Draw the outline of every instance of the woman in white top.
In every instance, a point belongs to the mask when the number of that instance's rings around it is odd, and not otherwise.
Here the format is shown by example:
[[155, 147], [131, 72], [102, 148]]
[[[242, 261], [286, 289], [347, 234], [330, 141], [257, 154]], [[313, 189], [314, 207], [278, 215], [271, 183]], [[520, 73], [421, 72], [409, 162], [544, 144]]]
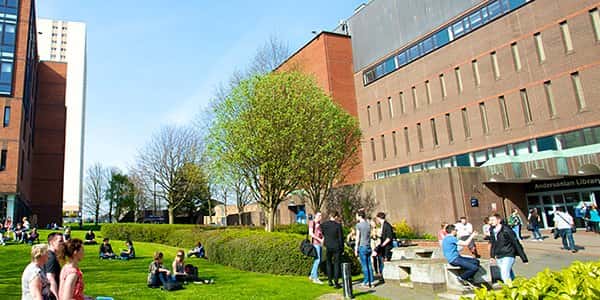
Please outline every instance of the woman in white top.
[[50, 295], [50, 284], [45, 273], [41, 269], [48, 260], [48, 244], [37, 244], [32, 247], [31, 254], [31, 259], [32, 261], [25, 269], [22, 276], [22, 300], [36, 300], [49, 299]]

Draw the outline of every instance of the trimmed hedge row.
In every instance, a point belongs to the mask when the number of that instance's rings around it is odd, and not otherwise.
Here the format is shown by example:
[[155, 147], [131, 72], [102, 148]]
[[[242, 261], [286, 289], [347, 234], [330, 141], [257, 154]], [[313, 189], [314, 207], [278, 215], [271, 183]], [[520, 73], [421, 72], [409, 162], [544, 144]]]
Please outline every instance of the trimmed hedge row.
[[[301, 234], [280, 232], [267, 233], [258, 228], [258, 230], [247, 228], [200, 227], [191, 225], [123, 224], [107, 224], [102, 227], [103, 236], [121, 240], [130, 239], [134, 241], [157, 243], [188, 249], [192, 247], [197, 241], [201, 241], [205, 248], [209, 261], [219, 264], [234, 267], [238, 269], [263, 273], [295, 275], [308, 276], [312, 265], [312, 259], [303, 255], [298, 248], [304, 238]], [[343, 262], [352, 262], [352, 274], [360, 274], [360, 264], [353, 255], [351, 249], [346, 248], [342, 258]], [[323, 259], [325, 256], [325, 251], [323, 251]]]

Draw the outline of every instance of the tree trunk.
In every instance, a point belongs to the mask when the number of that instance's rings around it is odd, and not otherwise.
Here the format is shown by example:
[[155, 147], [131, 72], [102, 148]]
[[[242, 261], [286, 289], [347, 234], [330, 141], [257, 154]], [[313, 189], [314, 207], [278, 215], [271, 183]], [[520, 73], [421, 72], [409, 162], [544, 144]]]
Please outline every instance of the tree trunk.
[[241, 210], [238, 210], [238, 225], [244, 225], [242, 219], [242, 214], [243, 214]]
[[274, 231], [276, 211], [278, 209], [274, 208], [269, 208], [267, 213], [268, 217], [267, 221], [266, 228], [265, 230], [268, 232], [272, 232]]
[[170, 206], [169, 205], [168, 210], [169, 224], [174, 224], [174, 209]]

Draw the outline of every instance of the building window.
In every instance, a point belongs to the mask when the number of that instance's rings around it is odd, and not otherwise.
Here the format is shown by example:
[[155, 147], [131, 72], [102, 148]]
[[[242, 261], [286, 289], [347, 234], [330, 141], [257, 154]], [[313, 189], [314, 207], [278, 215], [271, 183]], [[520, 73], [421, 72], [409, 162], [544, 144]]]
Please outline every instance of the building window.
[[391, 120], [394, 116], [394, 111], [393, 102], [391, 97], [388, 97], [388, 104], [389, 116]]
[[421, 123], [417, 123], [417, 133], [419, 146], [419, 150], [421, 151], [425, 148], [424, 147], [422, 132]]
[[478, 64], [477, 60], [473, 60], [472, 63], [472, 68], [474, 77], [475, 85], [475, 86], [479, 86], [481, 84], [479, 72]]
[[371, 116], [370, 109], [371, 111], [371, 107], [369, 106], [367, 106], [367, 116], [368, 126], [372, 126]]
[[430, 119], [430, 123], [432, 132], [433, 145], [436, 146], [440, 145], [439, 144], [439, 142], [438, 138], [436, 125], [435, 118], [431, 118], [433, 119]]
[[409, 138], [408, 127], [404, 127], [404, 135], [406, 150], [407, 153], [410, 153], [410, 143]]
[[387, 157], [385, 141], [385, 136], [383, 135], [381, 135], [382, 155], [383, 159], [386, 159]]
[[1, 149], [0, 164], [0, 171], [4, 171], [6, 169], [7, 157], [7, 151], [8, 150], [4, 149], [2, 151]]
[[571, 74], [571, 78], [574, 90], [578, 108], [580, 112], [586, 108], [586, 104], [584, 96], [583, 89], [581, 82], [580, 77], [578, 72], [575, 72]]
[[392, 137], [393, 149], [394, 157], [397, 157], [397, 142], [396, 131], [392, 131]]
[[382, 117], [381, 102], [379, 101], [377, 101], [377, 105], [378, 121], [380, 122], [382, 121]]
[[446, 115], [445, 113], [445, 118], [449, 143], [453, 143], [454, 142], [453, 133], [451, 122], [450, 114], [448, 112]]
[[414, 110], [417, 110], [418, 106], [418, 98], [416, 88], [414, 85], [412, 88], [412, 92], [413, 104]]
[[503, 127], [505, 130], [510, 128], [510, 122], [506, 103], [505, 98], [504, 96], [500, 96], [498, 99], [500, 108], [501, 116], [503, 124]]
[[487, 115], [486, 107], [484, 102], [480, 102], [482, 103], [479, 103], [480, 117], [481, 117], [482, 127], [483, 134], [487, 134], [489, 133], [489, 129]]
[[9, 126], [10, 122], [11, 107], [9, 106], [5, 106], [4, 110], [3, 127], [5, 128]]
[[545, 62], [546, 58], [545, 52], [541, 35], [541, 33], [537, 32], [539, 33], [534, 34], [534, 39], [539, 63], [541, 63]]
[[565, 48], [565, 52], [568, 53], [572, 52], [574, 50], [572, 41], [569, 28], [567, 22], [568, 21], [564, 21], [559, 24], [563, 41], [563, 44]]
[[556, 116], [556, 111], [553, 94], [551, 81], [548, 81], [544, 82], [544, 88], [546, 96], [547, 103], [549, 111], [549, 114], [551, 118]]
[[373, 137], [372, 139], [371, 137], [370, 141], [372, 156], [372, 161], [376, 161], [375, 143], [375, 142]]
[[589, 11], [589, 12], [593, 29], [596, 42], [600, 42], [600, 16], [599, 12], [597, 8], [595, 8]]
[[440, 74], [439, 76], [441, 91], [442, 97], [444, 100], [447, 96], [447, 91], [444, 76], [444, 74]]
[[405, 93], [401, 92], [399, 93], [400, 103], [401, 114], [405, 114], [406, 112], [406, 107], [404, 94]]
[[471, 131], [470, 126], [467, 109], [466, 107], [465, 107], [461, 109], [461, 113], [462, 117], [464, 132], [466, 140], [467, 139], [471, 138]]
[[497, 57], [497, 55], [495, 51], [490, 54], [491, 58], [492, 67], [493, 71], [494, 77], [496, 80], [500, 79], [500, 72]]
[[511, 44], [511, 50], [513, 58], [514, 68], [515, 66], [515, 71], [519, 72], [522, 68], [518, 47], [516, 42], [515, 42]]
[[530, 104], [527, 93], [526, 89], [521, 89], [520, 92], [521, 101], [523, 110], [525, 123], [528, 124], [532, 123], [533, 119], [532, 118], [532, 114]]
[[456, 81], [458, 93], [462, 93], [463, 89], [462, 79], [461, 77], [460, 68], [458, 67], [456, 67], [455, 70]]
[[430, 104], [432, 103], [432, 97], [431, 92], [430, 83], [427, 79], [427, 81], [425, 81], [426, 95], [427, 99], [427, 103]]

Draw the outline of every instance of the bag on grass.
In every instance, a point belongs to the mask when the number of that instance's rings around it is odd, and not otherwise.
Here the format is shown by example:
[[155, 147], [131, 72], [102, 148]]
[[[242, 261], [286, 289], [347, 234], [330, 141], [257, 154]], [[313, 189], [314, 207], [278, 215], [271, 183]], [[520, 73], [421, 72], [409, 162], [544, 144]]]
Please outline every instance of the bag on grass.
[[175, 281], [168, 281], [164, 283], [163, 288], [164, 290], [169, 291], [173, 291], [183, 289], [183, 285], [179, 282]]

